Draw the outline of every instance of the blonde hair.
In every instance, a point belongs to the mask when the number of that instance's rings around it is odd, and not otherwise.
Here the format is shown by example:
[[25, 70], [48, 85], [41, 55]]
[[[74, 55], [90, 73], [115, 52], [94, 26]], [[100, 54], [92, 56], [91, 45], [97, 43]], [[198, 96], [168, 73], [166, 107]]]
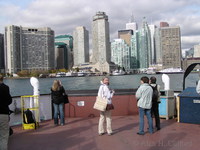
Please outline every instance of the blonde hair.
[[54, 91], [58, 91], [60, 89], [61, 85], [60, 81], [58, 80], [54, 80], [52, 87], [53, 92]]

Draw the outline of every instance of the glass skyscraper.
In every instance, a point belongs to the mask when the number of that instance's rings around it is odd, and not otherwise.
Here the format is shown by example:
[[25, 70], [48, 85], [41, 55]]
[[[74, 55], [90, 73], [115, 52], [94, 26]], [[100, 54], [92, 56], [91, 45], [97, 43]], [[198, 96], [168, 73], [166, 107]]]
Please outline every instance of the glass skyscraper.
[[151, 42], [150, 31], [147, 23], [145, 19], [145, 17], [143, 20], [142, 27], [139, 31], [139, 45], [138, 49], [139, 51], [139, 55], [140, 69], [143, 69], [148, 68], [150, 63], [149, 60], [150, 59], [152, 54], [151, 53]]
[[130, 47], [126, 44], [125, 40], [121, 39], [115, 39], [111, 44], [111, 61], [115, 63], [118, 67], [124, 68], [126, 71], [130, 71], [131, 68], [130, 63]]
[[59, 69], [63, 69], [63, 68], [67, 69], [71, 69], [73, 65], [73, 37], [70, 35], [60, 35], [55, 37], [55, 60], [56, 68]]

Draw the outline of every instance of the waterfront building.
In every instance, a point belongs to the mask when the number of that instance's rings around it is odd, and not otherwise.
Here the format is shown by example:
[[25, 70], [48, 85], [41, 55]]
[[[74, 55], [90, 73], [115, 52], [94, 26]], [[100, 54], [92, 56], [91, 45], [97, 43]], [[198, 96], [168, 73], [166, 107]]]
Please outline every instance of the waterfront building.
[[127, 71], [130, 71], [131, 67], [130, 69], [130, 47], [126, 44], [125, 40], [121, 39], [115, 39], [111, 44], [111, 61], [115, 63], [118, 67], [123, 68]]
[[150, 60], [150, 65], [152, 65], [156, 64], [156, 58], [155, 43], [155, 32], [156, 26], [152, 24], [153, 25], [147, 25], [149, 26], [151, 41], [151, 57], [149, 58]]
[[67, 47], [68, 48], [67, 44], [60, 42], [55, 42], [55, 68], [57, 69], [61, 69], [65, 68], [68, 69], [67, 58], [68, 58], [67, 55], [68, 57], [67, 53], [68, 52], [67, 49], [68, 51]]
[[60, 35], [55, 37], [55, 64], [57, 69], [63, 69], [63, 68], [67, 69], [71, 69], [73, 65], [73, 37], [70, 35]]
[[92, 26], [92, 53], [93, 51], [91, 62], [96, 66], [95, 70], [102, 72], [101, 73], [105, 72], [110, 73], [112, 69], [111, 60], [111, 50], [110, 41], [109, 30], [109, 26], [108, 17], [105, 12], [97, 12], [95, 16], [93, 17]]
[[160, 22], [160, 27], [169, 27], [169, 24], [166, 22]]
[[193, 57], [200, 57], [200, 45], [194, 45], [194, 53]]
[[136, 32], [138, 30], [138, 26], [136, 22], [135, 23], [134, 18], [132, 15], [129, 23], [126, 23], [126, 30], [133, 30], [133, 32]]
[[147, 23], [145, 17], [143, 20], [142, 27], [139, 31], [138, 41], [139, 45], [138, 47], [139, 55], [139, 61], [140, 67], [138, 68], [143, 69], [147, 69], [151, 63], [151, 59], [150, 58], [152, 57], [151, 48], [151, 39], [149, 27]]
[[194, 57], [194, 48], [191, 48], [185, 52], [185, 56], [186, 58], [190, 58]]
[[158, 64], [162, 65], [162, 55], [161, 48], [161, 44], [160, 39], [161, 41], [160, 36], [160, 28], [156, 28], [155, 31], [155, 55], [156, 53], [155, 58], [155, 63]]
[[178, 27], [164, 27], [160, 28], [160, 42], [162, 57], [162, 61], [163, 69], [168, 68], [172, 68], [170, 67], [177, 68], [182, 68], [181, 63], [181, 40], [180, 27], [176, 26]]
[[4, 55], [4, 35], [2, 34], [0, 34], [0, 73], [4, 73], [5, 69]]
[[[182, 63], [183, 61], [183, 70], [186, 70], [191, 64], [195, 63], [199, 63], [200, 61], [200, 57], [191, 58], [193, 57], [189, 58], [187, 58], [183, 59]], [[192, 70], [196, 71], [200, 71], [200, 65], [196, 65], [194, 69]]]
[[118, 38], [121, 39], [125, 40], [126, 44], [129, 46], [131, 45], [131, 38], [133, 34], [133, 30], [119, 30], [118, 33]]
[[139, 32], [137, 31], [135, 31], [131, 38], [131, 42], [130, 53], [130, 68], [134, 70], [138, 70], [136, 69], [140, 68], [139, 59], [139, 40], [138, 42], [139, 38]]
[[54, 31], [47, 27], [41, 28], [34, 28], [11, 25], [6, 27], [5, 28], [5, 37], [6, 59], [6, 72], [11, 73], [17, 73], [18, 71], [25, 70], [50, 70], [55, 68], [55, 64], [54, 55], [55, 57], [54, 48]]
[[86, 29], [85, 27], [81, 26], [78, 27], [77, 26], [73, 32], [73, 50], [74, 62], [74, 66], [79, 66], [81, 64], [85, 64], [83, 63], [89, 62], [89, 33]]

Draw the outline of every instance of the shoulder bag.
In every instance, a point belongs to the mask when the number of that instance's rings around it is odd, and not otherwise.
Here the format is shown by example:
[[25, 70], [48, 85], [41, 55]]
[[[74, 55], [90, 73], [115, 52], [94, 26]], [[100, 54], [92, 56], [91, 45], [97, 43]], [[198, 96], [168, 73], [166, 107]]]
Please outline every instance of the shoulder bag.
[[64, 100], [64, 104], [69, 103], [68, 95], [67, 94], [63, 96]]
[[100, 111], [105, 111], [107, 106], [107, 99], [105, 99], [101, 97], [97, 96], [96, 98], [96, 102], [94, 104], [93, 108], [96, 109]]

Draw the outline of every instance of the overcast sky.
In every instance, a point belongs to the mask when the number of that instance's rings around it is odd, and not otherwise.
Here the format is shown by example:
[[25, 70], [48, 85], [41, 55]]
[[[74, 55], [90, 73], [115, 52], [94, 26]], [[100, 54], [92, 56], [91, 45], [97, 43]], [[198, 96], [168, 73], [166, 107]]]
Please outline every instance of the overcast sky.
[[164, 21], [168, 22], [170, 26], [180, 26], [181, 30], [182, 49], [187, 49], [193, 47], [193, 45], [200, 43], [200, 0], [0, 0], [0, 33], [4, 33], [4, 27], [7, 25], [20, 25], [26, 27], [49, 27], [55, 31], [55, 35], [66, 34], [72, 35], [72, 33], [76, 26], [85, 26], [87, 30], [91, 33], [91, 28], [92, 18], [96, 13], [98, 11], [105, 11], [109, 18], [110, 28], [110, 33], [111, 41], [117, 37], [117, 31], [125, 28], [125, 24], [129, 22], [132, 13], [133, 14], [136, 22], [140, 25], [144, 16], [149, 24], [154, 24], [159, 26], [159, 22]]

